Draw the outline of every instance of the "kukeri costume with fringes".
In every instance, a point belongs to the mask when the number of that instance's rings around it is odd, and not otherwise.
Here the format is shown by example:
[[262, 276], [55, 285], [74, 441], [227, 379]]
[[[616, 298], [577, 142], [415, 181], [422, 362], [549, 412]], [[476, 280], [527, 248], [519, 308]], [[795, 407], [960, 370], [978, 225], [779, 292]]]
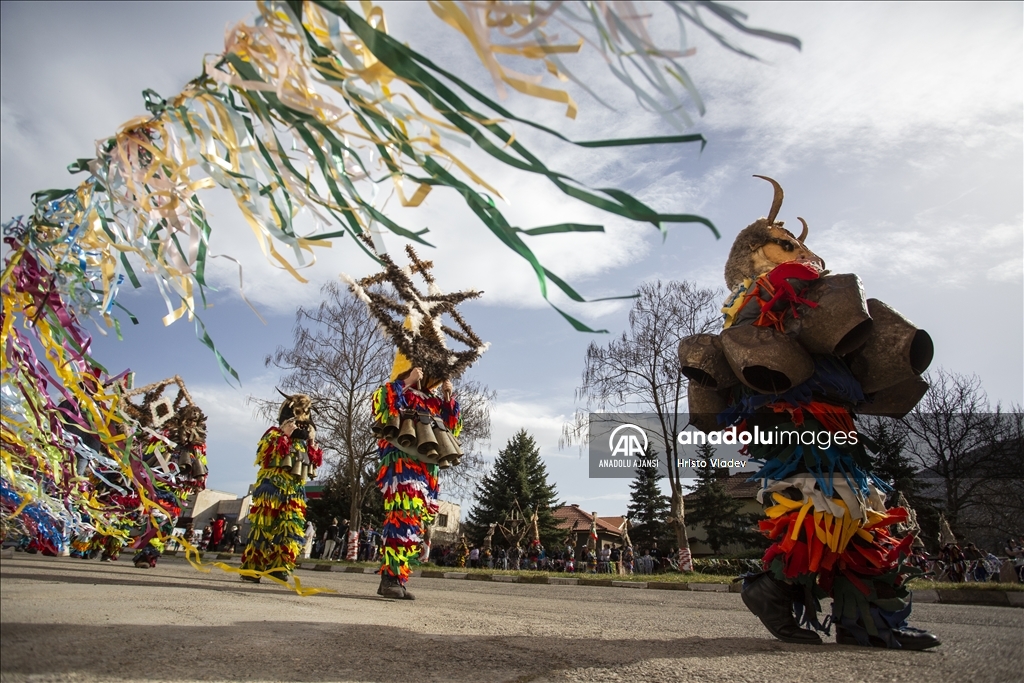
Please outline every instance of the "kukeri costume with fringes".
[[[913, 408], [928, 388], [921, 376], [932, 359], [931, 338], [882, 301], [866, 299], [859, 278], [853, 274], [830, 275], [823, 261], [806, 247], [807, 222], [798, 238], [775, 220], [784, 197], [780, 185], [767, 177], [776, 191], [769, 217], [756, 221], [738, 234], [726, 263], [725, 278], [731, 292], [723, 307], [724, 329], [720, 335], [697, 335], [683, 340], [678, 349], [683, 372], [689, 379], [690, 422], [705, 432], [734, 427], [752, 458], [764, 463], [754, 478], [763, 484], [758, 499], [768, 506], [760, 528], [773, 542], [763, 557], [763, 573], [745, 577], [742, 595], [745, 604], [777, 638], [788, 642], [820, 644], [816, 630], [827, 633], [835, 624], [839, 643], [923, 650], [940, 644], [933, 635], [906, 626], [912, 603], [907, 581], [919, 571], [905, 564], [914, 538], [891, 535], [890, 527], [908, 520], [905, 508], [885, 508], [887, 485], [872, 474], [864, 436], [857, 433], [854, 418], [856, 414], [903, 416]], [[827, 596], [833, 599], [831, 617], [819, 619], [819, 599]], [[752, 435], [784, 432], [788, 438], [758, 439]]]
[[[132, 560], [136, 568], [154, 568], [190, 496], [204, 489], [208, 473], [206, 451], [206, 415], [193, 401], [182, 379], [175, 376], [156, 383], [126, 391], [122, 409], [137, 424], [133, 452], [138, 458], [132, 461], [133, 474], [144, 492], [157, 505], [145, 514], [135, 514], [131, 545], [137, 551]], [[112, 536], [103, 546], [104, 556], [115, 558], [121, 541]], [[173, 400], [163, 392], [176, 385], [179, 390]], [[141, 405], [133, 402], [133, 398], [142, 395]]]
[[[463, 452], [458, 440], [462, 427], [459, 404], [454, 396], [439, 395], [436, 390], [447, 380], [458, 378], [487, 348], [457, 312], [457, 303], [480, 296], [480, 292], [441, 293], [430, 274], [431, 263], [420, 261], [411, 247], [405, 248], [412, 264], [401, 269], [386, 254], [379, 256], [386, 269], [380, 274], [357, 281], [345, 277], [355, 295], [367, 304], [384, 332], [393, 338], [398, 349], [389, 381], [373, 394], [374, 433], [378, 439], [379, 467], [377, 482], [384, 502], [385, 516], [382, 527], [383, 549], [379, 595], [399, 599], [412, 599], [405, 586], [410, 573], [409, 560], [424, 556], [424, 534], [438, 510], [438, 476], [440, 469], [458, 464]], [[390, 282], [401, 300], [396, 302], [373, 286]], [[411, 279], [418, 273], [429, 286], [426, 295], [419, 292]], [[423, 378], [417, 383], [404, 381], [414, 367], [422, 370]], [[441, 314], [449, 315], [459, 329], [454, 329], [443, 324]], [[446, 337], [465, 346], [463, 350], [449, 349]]]
[[[256, 465], [259, 469], [248, 516], [251, 524], [246, 546], [242, 556], [241, 569], [259, 572], [268, 572], [282, 579], [293, 570], [304, 542], [306, 505], [304, 488], [307, 480], [315, 477], [316, 470], [322, 463], [322, 452], [315, 444], [315, 427], [311, 414], [312, 401], [307, 395], [298, 394], [286, 396], [279, 412], [278, 425], [270, 428], [264, 433], [257, 447]], [[279, 426], [293, 419], [297, 427], [289, 435]], [[244, 579], [258, 581], [258, 576], [242, 574]]]

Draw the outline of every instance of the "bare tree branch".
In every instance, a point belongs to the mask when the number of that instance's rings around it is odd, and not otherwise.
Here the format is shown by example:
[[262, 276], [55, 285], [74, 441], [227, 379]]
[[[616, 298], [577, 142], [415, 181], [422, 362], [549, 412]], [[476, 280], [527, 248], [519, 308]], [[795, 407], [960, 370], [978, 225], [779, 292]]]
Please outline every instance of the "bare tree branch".
[[948, 372], [940, 368], [926, 377], [931, 387], [920, 403], [903, 421], [909, 433], [907, 448], [921, 470], [920, 476], [930, 494], [939, 501], [937, 506], [957, 533], [989, 547], [999, 547], [1001, 537], [1020, 535], [1024, 530], [1024, 432], [1020, 406], [1004, 411], [1001, 406], [991, 407], [978, 377]]
[[[265, 357], [265, 366], [283, 370], [280, 389], [288, 393], [305, 393], [312, 398], [318, 440], [325, 453], [325, 466], [321, 479], [335, 481], [347, 490], [352, 504], [347, 515], [352, 529], [360, 527], [363, 502], [376, 483], [378, 443], [372, 432], [371, 398], [374, 391], [388, 380], [395, 353], [393, 342], [382, 330], [365, 305], [337, 283], [329, 282], [321, 289], [322, 299], [318, 307], [297, 309], [291, 347], [278, 347], [274, 353]], [[460, 440], [466, 455], [460, 465], [444, 471], [442, 478], [448, 488], [462, 493], [470, 487], [483, 462], [479, 447], [490, 438], [490, 404], [496, 394], [473, 380], [457, 380], [456, 393], [460, 402], [464, 427]], [[276, 397], [266, 398], [249, 396], [249, 400], [258, 415], [270, 421], [276, 420], [279, 401]]]
[[[661, 280], [641, 286], [629, 316], [628, 328], [620, 337], [602, 345], [592, 342], [586, 351], [581, 385], [577, 391], [577, 398], [585, 402], [589, 410], [628, 409], [632, 411], [655, 413], [667, 448], [665, 455], [671, 491], [671, 521], [680, 548], [688, 548], [682, 483], [677, 465], [678, 445], [674, 438], [680, 427], [680, 414], [687, 411], [680, 407], [686, 396], [686, 383], [679, 366], [678, 345], [683, 338], [696, 334], [719, 331], [721, 324], [719, 304], [723, 297], [723, 291], [703, 288], [688, 282]], [[560, 445], [583, 444], [589, 438], [584, 414], [577, 413], [573, 422], [564, 426]]]

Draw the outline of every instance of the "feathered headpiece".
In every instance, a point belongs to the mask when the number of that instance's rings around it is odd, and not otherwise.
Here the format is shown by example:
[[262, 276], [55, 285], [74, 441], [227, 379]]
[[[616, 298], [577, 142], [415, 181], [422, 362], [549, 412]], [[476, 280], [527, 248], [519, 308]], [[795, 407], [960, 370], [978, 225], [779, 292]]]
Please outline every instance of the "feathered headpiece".
[[[355, 295], [367, 304], [371, 313], [378, 321], [385, 333], [393, 339], [398, 349], [392, 373], [392, 380], [413, 367], [423, 368], [425, 387], [432, 388], [444, 380], [457, 378], [477, 360], [489, 346], [475, 334], [456, 309], [459, 303], [479, 297], [482, 293], [473, 290], [443, 294], [430, 273], [432, 262], [420, 260], [412, 247], [407, 244], [406, 251], [411, 262], [409, 266], [399, 268], [387, 254], [379, 255], [385, 271], [357, 281], [345, 274], [341, 275]], [[391, 284], [399, 300], [391, 299], [389, 295], [371, 287], [385, 283]], [[427, 294], [421, 293], [411, 279], [414, 274], [419, 274], [427, 284]], [[448, 347], [447, 338], [465, 346], [465, 350], [453, 350]], [[444, 313], [449, 316], [456, 327], [447, 326], [442, 320]]]

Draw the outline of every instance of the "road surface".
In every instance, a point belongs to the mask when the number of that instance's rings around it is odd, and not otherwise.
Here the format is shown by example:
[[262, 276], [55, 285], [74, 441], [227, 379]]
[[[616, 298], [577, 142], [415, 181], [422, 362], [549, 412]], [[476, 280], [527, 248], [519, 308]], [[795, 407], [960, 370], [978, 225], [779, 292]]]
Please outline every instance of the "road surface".
[[0, 563], [0, 679], [5, 683], [59, 681], [356, 681], [437, 682], [648, 681], [835, 683], [848, 681], [997, 682], [1018, 681], [1024, 678], [1024, 609], [926, 604], [915, 606], [914, 625], [936, 632], [945, 644], [931, 652], [882, 651], [827, 643], [816, 647], [784, 644], [773, 639], [743, 606], [738, 594], [421, 579], [410, 582], [416, 601], [388, 601], [376, 597], [377, 576], [299, 571], [304, 584], [332, 588], [338, 592], [303, 598], [273, 583], [247, 584], [224, 572], [200, 573], [182, 561], [163, 558], [156, 569], [137, 570], [122, 558], [117, 564], [19, 554]]

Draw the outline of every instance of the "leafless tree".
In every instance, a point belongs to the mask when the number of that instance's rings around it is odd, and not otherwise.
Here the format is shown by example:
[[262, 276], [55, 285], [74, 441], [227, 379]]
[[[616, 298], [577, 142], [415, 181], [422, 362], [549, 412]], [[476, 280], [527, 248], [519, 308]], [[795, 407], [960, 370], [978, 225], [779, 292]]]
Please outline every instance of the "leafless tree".
[[[349, 528], [358, 529], [361, 525], [361, 512], [366, 495], [375, 486], [377, 463], [377, 441], [372, 433], [371, 397], [374, 391], [388, 379], [395, 352], [394, 344], [383, 333], [363, 302], [359, 301], [338, 283], [329, 282], [321, 289], [322, 299], [317, 308], [297, 310], [291, 347], [280, 347], [265, 359], [265, 365], [283, 370], [280, 388], [286, 393], [305, 393], [314, 400], [314, 415], [318, 426], [317, 439], [325, 454], [325, 478], [330, 478], [344, 486], [350, 495]], [[477, 381], [456, 381], [456, 392], [461, 404], [464, 426], [460, 442], [467, 455], [461, 464], [445, 471], [444, 479], [457, 489], [468, 486], [483, 461], [478, 446], [490, 436], [490, 403], [496, 395]], [[267, 419], [275, 419], [280, 397], [263, 398], [250, 397], [258, 412]]]
[[[685, 403], [687, 383], [679, 368], [678, 347], [680, 340], [694, 334], [718, 331], [721, 325], [720, 302], [724, 296], [721, 290], [702, 288], [689, 281], [658, 281], [642, 285], [630, 311], [627, 331], [605, 344], [591, 343], [586, 352], [581, 385], [577, 391], [577, 398], [586, 402], [588, 410], [622, 409], [655, 414], [663, 440], [670, 488], [670, 516], [667, 520], [674, 531], [678, 547], [689, 555], [689, 544], [685, 525], [684, 490], [677, 461], [678, 446], [674, 436], [686, 425], [680, 423], [687, 410]], [[563, 428], [563, 443], [583, 443], [587, 438], [585, 417], [578, 412], [575, 423]]]
[[939, 369], [926, 377], [932, 387], [919, 404], [904, 420], [909, 432], [908, 449], [922, 470], [920, 475], [934, 492], [942, 512], [955, 531], [975, 541], [991, 545], [1001, 537], [1020, 534], [1024, 529], [1024, 467], [1022, 457], [1022, 416], [1019, 406], [1006, 411], [999, 406], [991, 407], [978, 377], [962, 375]]
[[492, 402], [496, 399], [497, 394], [477, 380], [461, 378], [454, 381], [455, 395], [458, 400], [463, 427], [459, 439], [464, 455], [459, 465], [442, 470], [439, 477], [441, 490], [454, 498], [463, 498], [473, 490], [485, 463], [482, 453], [482, 447], [490, 441], [490, 411]]

